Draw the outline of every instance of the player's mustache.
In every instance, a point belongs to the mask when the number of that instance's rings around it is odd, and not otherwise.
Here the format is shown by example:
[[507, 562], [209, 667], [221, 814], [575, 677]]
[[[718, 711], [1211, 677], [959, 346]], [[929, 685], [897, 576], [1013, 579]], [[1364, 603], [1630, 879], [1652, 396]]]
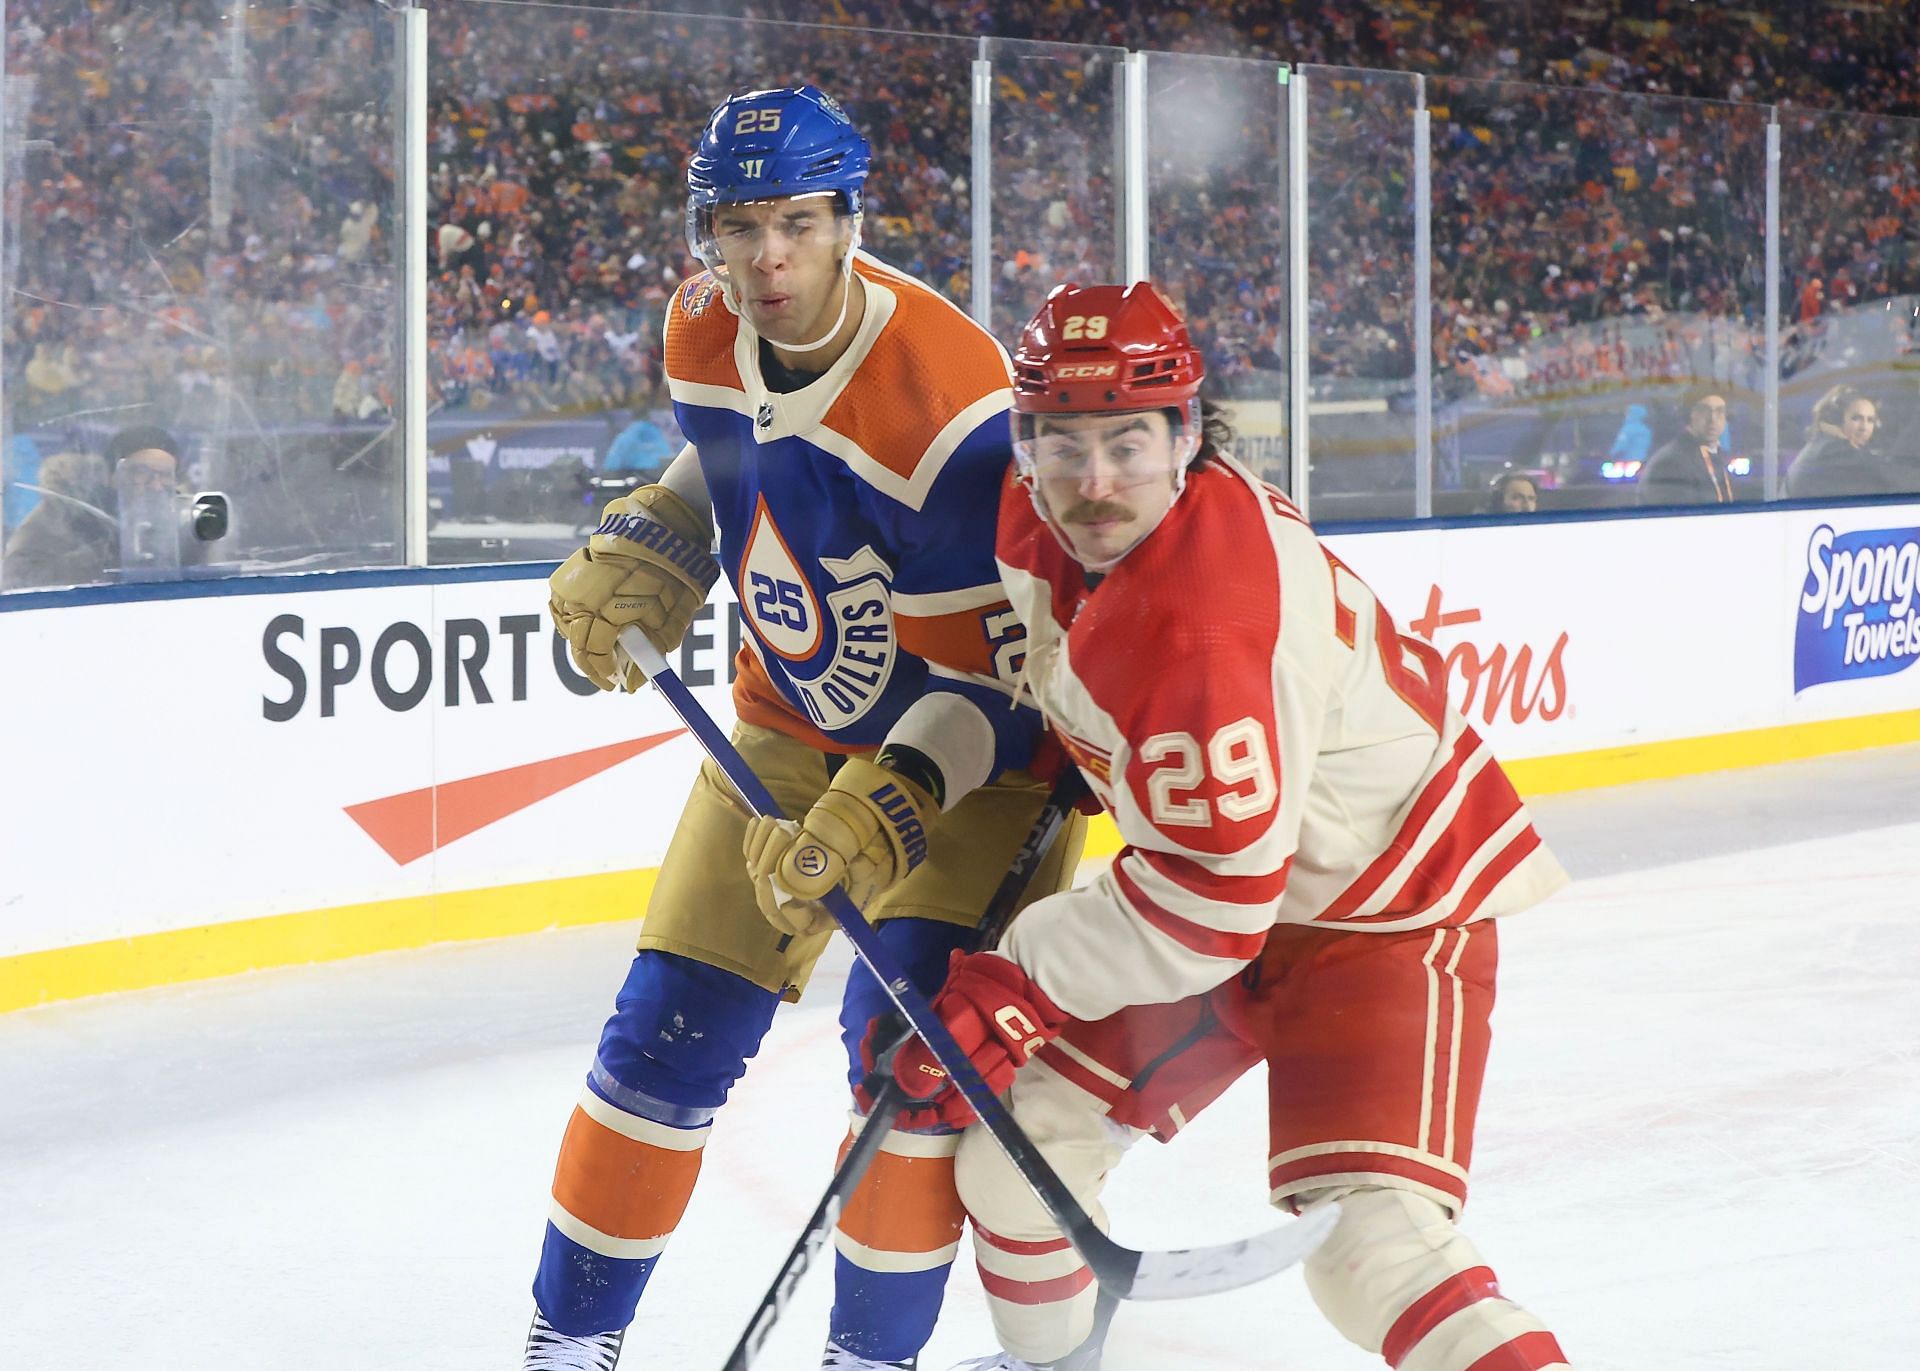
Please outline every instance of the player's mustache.
[[1072, 524], [1125, 519], [1131, 516], [1131, 511], [1127, 506], [1110, 502], [1094, 502], [1074, 506], [1062, 516], [1063, 522]]

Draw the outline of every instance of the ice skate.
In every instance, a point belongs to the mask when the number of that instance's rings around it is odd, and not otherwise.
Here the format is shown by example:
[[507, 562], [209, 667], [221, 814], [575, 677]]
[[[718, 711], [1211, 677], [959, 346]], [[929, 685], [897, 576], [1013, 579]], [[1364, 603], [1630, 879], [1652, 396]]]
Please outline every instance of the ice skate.
[[581, 1336], [563, 1334], [552, 1328], [541, 1313], [536, 1309], [525, 1350], [523, 1371], [615, 1371], [624, 1335], [624, 1329]]
[[826, 1347], [821, 1365], [821, 1371], [916, 1371], [918, 1363], [916, 1357], [895, 1361], [884, 1361], [865, 1358], [845, 1349], [835, 1342], [829, 1341]]
[[1005, 1352], [970, 1360], [953, 1367], [950, 1371], [1098, 1371], [1100, 1360], [1100, 1347], [1093, 1342], [1082, 1346], [1060, 1360], [1044, 1364], [1033, 1364]]

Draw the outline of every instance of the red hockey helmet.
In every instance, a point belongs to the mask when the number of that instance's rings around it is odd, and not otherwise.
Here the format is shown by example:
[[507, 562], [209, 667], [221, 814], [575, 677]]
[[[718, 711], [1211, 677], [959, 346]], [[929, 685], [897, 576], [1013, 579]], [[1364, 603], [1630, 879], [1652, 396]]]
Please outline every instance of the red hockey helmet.
[[1017, 474], [1039, 514], [1065, 549], [1091, 571], [1106, 571], [1158, 525], [1185, 488], [1187, 467], [1200, 445], [1199, 391], [1205, 364], [1178, 312], [1156, 287], [1143, 281], [1134, 285], [1056, 286], [1023, 331], [1013, 358], [1015, 379], [1012, 423]]
[[1182, 319], [1162, 292], [1147, 281], [1128, 286], [1063, 284], [1055, 287], [1024, 329], [1014, 354], [1015, 409], [1022, 414], [1112, 412], [1168, 407], [1182, 409], [1195, 399], [1204, 376], [1204, 363]]

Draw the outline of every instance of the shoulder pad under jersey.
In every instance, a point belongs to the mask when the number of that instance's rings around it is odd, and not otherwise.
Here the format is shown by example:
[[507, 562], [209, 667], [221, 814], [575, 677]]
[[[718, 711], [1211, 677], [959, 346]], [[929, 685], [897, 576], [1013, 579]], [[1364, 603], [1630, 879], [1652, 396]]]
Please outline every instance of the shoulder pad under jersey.
[[742, 390], [743, 384], [733, 354], [738, 321], [725, 299], [724, 289], [710, 271], [704, 271], [686, 280], [674, 291], [667, 314], [664, 344], [664, 367], [668, 380]]

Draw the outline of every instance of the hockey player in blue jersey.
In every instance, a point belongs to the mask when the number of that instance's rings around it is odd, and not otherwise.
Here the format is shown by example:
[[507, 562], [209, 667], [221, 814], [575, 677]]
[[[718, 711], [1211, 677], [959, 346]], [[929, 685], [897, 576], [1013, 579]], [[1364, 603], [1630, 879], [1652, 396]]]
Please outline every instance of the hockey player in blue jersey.
[[[751, 825], [710, 765], [697, 780], [658, 874], [634, 959], [562, 1142], [538, 1276], [526, 1371], [612, 1367], [649, 1275], [686, 1207], [712, 1123], [783, 999], [797, 998], [833, 927], [814, 899], [841, 881], [924, 989], [934, 988], [981, 913], [1046, 797], [1029, 770], [1041, 725], [1011, 689], [1022, 634], [1001, 589], [992, 553], [1000, 481], [1010, 461], [1008, 362], [992, 338], [936, 292], [858, 251], [869, 147], [836, 103], [811, 86], [734, 96], [715, 110], [688, 168], [690, 245], [707, 269], [675, 290], [666, 321], [665, 368], [678, 422], [689, 441], [658, 482], [610, 505], [598, 532], [552, 576], [552, 613], [581, 667], [601, 688], [642, 684], [614, 639], [630, 623], [671, 653], [720, 572], [731, 579], [746, 629], [735, 678], [736, 744], [798, 826]], [[933, 1326], [964, 1221], [952, 1181], [956, 1136], [938, 1124], [894, 1130], [836, 1227], [836, 1296], [823, 1367], [910, 1369]], [[885, 997], [865, 968], [855, 968], [841, 1010], [852, 1080], [859, 1077], [858, 1040]], [[803, 1191], [823, 1184], [830, 1159], [785, 1152], [774, 1139], [766, 1154]], [[1070, 880], [1077, 841], [1061, 841], [1029, 890], [1034, 898]], [[800, 846], [830, 854], [823, 871], [794, 859]]]

